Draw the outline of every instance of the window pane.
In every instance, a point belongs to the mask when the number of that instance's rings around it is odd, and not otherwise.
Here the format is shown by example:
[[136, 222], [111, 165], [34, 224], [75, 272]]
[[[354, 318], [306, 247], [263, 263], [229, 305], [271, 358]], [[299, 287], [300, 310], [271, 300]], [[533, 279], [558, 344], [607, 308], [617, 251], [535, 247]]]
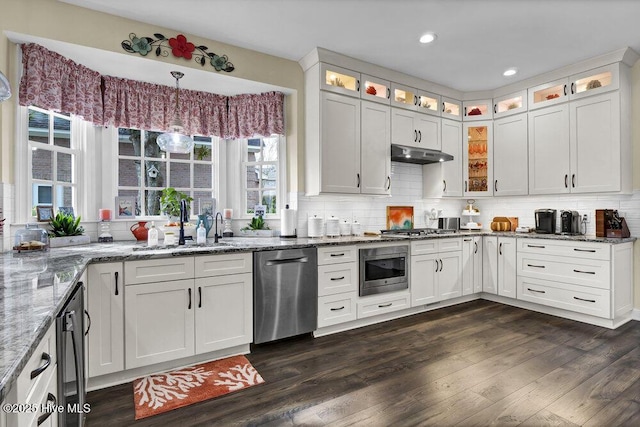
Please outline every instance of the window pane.
[[70, 125], [71, 124], [70, 120], [53, 116], [54, 124], [54, 145], [61, 147], [71, 148], [71, 141], [70, 136], [71, 132]]
[[121, 186], [137, 187], [140, 185], [139, 178], [139, 172], [140, 160], [119, 159], [119, 174], [118, 185]]
[[261, 203], [266, 206], [266, 213], [271, 214], [275, 214], [276, 212], [276, 193], [273, 189], [268, 191], [264, 191], [262, 194], [262, 198]]
[[[65, 153], [57, 153], [57, 180], [60, 181], [69, 183], [73, 182], [72, 179], [72, 155]], [[62, 205], [65, 206], [71, 206], [69, 205]]]
[[275, 165], [267, 165], [262, 167], [262, 173], [261, 180], [263, 188], [276, 188], [277, 176], [277, 171]]
[[170, 160], [190, 160], [191, 158], [191, 153], [171, 153], [170, 156]]
[[159, 199], [160, 201], [161, 191], [157, 190], [145, 190], [146, 203], [145, 210], [145, 215], [161, 215], [160, 204]]
[[166, 162], [162, 161], [152, 160], [146, 160], [145, 163], [145, 185], [149, 187], [165, 187], [167, 182], [166, 177]]
[[58, 185], [56, 191], [56, 203], [57, 207], [64, 206], [73, 206], [73, 191], [72, 187]]
[[122, 156], [140, 156], [140, 136], [141, 132], [139, 130], [119, 128], [118, 131], [118, 154]]
[[212, 188], [212, 168], [211, 164], [194, 164], [194, 188]]
[[31, 151], [32, 155], [32, 178], [35, 179], [49, 180], [53, 180], [53, 152], [47, 150], [37, 149]]
[[260, 166], [247, 166], [246, 169], [246, 184], [247, 182], [246, 188], [258, 188], [259, 186], [259, 176]]
[[184, 163], [170, 162], [170, 186], [177, 187], [190, 188], [190, 163]]
[[140, 215], [141, 213], [140, 206], [140, 196], [139, 191], [135, 190], [124, 190], [120, 189], [118, 192], [118, 196], [126, 196], [133, 197], [136, 199], [135, 208], [135, 215]]
[[156, 142], [157, 138], [161, 133], [159, 132], [153, 132], [148, 131], [144, 132], [144, 141], [144, 152], [146, 157], [157, 158], [165, 158], [167, 154], [160, 149]]
[[195, 160], [202, 161], [212, 161], [211, 138], [195, 137], [196, 143], [194, 150], [194, 156]]
[[278, 137], [272, 138], [264, 138], [263, 141], [264, 144], [263, 149], [263, 153], [264, 161], [278, 161]]
[[247, 161], [251, 162], [256, 161], [262, 161], [261, 146], [261, 139], [247, 139]]
[[49, 115], [39, 111], [28, 109], [28, 116], [29, 118], [28, 122], [29, 140], [46, 144], [50, 143], [49, 142]]
[[260, 204], [260, 192], [258, 191], [248, 191], [247, 194], [247, 209], [246, 213], [249, 214], [253, 214], [255, 205]]
[[52, 205], [53, 200], [52, 187], [51, 185], [41, 184], [32, 184], [32, 206], [41, 205]]

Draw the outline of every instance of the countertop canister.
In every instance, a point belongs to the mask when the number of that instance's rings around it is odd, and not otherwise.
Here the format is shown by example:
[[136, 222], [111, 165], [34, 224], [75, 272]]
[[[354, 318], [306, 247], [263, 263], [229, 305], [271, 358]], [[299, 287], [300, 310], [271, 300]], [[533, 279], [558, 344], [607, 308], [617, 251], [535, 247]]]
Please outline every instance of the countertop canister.
[[315, 215], [308, 218], [308, 237], [323, 237], [323, 218]]
[[340, 231], [339, 220], [336, 216], [332, 216], [326, 220], [326, 236], [329, 237], [339, 237], [340, 235]]

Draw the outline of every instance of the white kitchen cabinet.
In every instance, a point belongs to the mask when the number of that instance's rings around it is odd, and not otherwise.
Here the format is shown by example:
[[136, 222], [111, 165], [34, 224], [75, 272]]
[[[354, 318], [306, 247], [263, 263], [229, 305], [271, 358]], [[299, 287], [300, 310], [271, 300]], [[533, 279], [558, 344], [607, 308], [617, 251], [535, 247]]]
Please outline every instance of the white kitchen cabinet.
[[440, 300], [437, 284], [437, 277], [439, 266], [439, 254], [432, 254], [430, 255], [425, 255], [411, 256], [410, 273], [410, 284], [412, 301], [411, 306], [413, 307], [436, 302]]
[[389, 293], [374, 295], [359, 300], [356, 305], [357, 313], [357, 319], [361, 319], [406, 309], [411, 307], [411, 295], [407, 292], [396, 292], [392, 293]]
[[529, 152], [529, 194], [556, 194], [569, 192], [570, 147], [569, 136], [569, 107], [567, 103], [528, 112]]
[[440, 267], [438, 273], [438, 288], [440, 300], [444, 300], [462, 296], [462, 251], [456, 251], [454, 252], [445, 252], [440, 254]]
[[511, 237], [485, 236], [483, 238], [483, 291], [489, 293], [497, 294], [505, 297], [516, 298], [516, 239]]
[[492, 121], [484, 121], [480, 122], [464, 123], [463, 130], [463, 166], [464, 196], [470, 196], [477, 197], [493, 195], [493, 125]]
[[596, 95], [611, 91], [618, 90], [620, 86], [620, 63], [615, 63], [605, 66], [590, 70], [570, 77], [570, 82], [569, 99], [573, 100]]
[[451, 99], [452, 98], [441, 97], [441, 117], [450, 119], [458, 121], [462, 121], [462, 106], [460, 101]]
[[390, 82], [379, 78], [363, 74], [361, 74], [361, 79], [363, 87], [361, 91], [361, 97], [362, 99], [389, 105], [391, 96]]
[[471, 237], [463, 237], [462, 254], [462, 295], [467, 295], [482, 292], [482, 257], [483, 253], [482, 242], [482, 236], [475, 236]]
[[449, 239], [438, 239], [417, 241], [411, 242], [411, 260], [410, 275], [411, 303], [413, 307], [462, 296], [462, 238], [451, 238]]
[[441, 124], [441, 131], [442, 151], [453, 156], [453, 160], [449, 161], [423, 165], [423, 197], [462, 197], [462, 123], [457, 121], [442, 119]]
[[358, 248], [354, 246], [329, 246], [317, 248], [318, 264], [318, 328], [334, 325], [355, 320], [357, 315], [356, 302], [358, 295]]
[[123, 266], [122, 262], [92, 264], [88, 265], [87, 292], [87, 310], [91, 317], [91, 324], [87, 338], [88, 350], [88, 373], [91, 378], [124, 370], [124, 287]]
[[413, 111], [417, 111], [418, 97], [418, 90], [414, 88], [407, 86], [391, 82], [391, 106], [397, 107]]
[[385, 195], [390, 194], [391, 182], [391, 163], [390, 152], [391, 130], [390, 107], [383, 104], [366, 101], [361, 101], [361, 132], [359, 174], [360, 193]]
[[437, 150], [441, 150], [441, 136], [440, 132], [441, 118], [431, 116], [417, 112], [397, 108], [393, 108], [391, 114], [391, 143], [406, 146], [424, 148]]
[[527, 113], [502, 118], [494, 121], [493, 156], [493, 194], [497, 196], [528, 195], [528, 146]]
[[493, 99], [493, 118], [496, 119], [521, 113], [527, 111], [527, 91], [525, 90], [514, 93]]
[[482, 259], [483, 268], [482, 269], [482, 290], [486, 293], [497, 294], [498, 290], [498, 236], [483, 236], [482, 241], [483, 252]]
[[419, 90], [418, 89], [417, 98], [418, 101], [417, 106], [417, 111], [425, 114], [439, 116], [441, 115], [439, 107], [440, 105], [440, 96], [436, 94]]
[[251, 273], [243, 273], [199, 278], [195, 279], [194, 297], [195, 315], [195, 353], [199, 354], [223, 349], [249, 343], [253, 340], [253, 295], [252, 291], [253, 281]]
[[528, 107], [529, 111], [554, 105], [566, 102], [568, 100], [569, 90], [569, 78], [562, 78], [557, 80], [539, 85], [528, 89]]
[[320, 89], [353, 97], [360, 98], [360, 73], [344, 68], [324, 63], [320, 67]]
[[491, 99], [481, 100], [463, 101], [463, 120], [466, 121], [489, 120], [493, 118], [493, 103]]

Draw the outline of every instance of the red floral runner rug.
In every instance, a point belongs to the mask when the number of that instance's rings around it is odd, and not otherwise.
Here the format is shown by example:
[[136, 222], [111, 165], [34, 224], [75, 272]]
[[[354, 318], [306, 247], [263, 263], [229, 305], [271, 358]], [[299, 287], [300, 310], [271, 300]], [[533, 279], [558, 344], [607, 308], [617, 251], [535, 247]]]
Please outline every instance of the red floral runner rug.
[[137, 379], [133, 382], [134, 392], [135, 418], [136, 420], [166, 412], [195, 403], [213, 398], [265, 382], [261, 376], [245, 357], [240, 355], [196, 365], [160, 374], [152, 375]]

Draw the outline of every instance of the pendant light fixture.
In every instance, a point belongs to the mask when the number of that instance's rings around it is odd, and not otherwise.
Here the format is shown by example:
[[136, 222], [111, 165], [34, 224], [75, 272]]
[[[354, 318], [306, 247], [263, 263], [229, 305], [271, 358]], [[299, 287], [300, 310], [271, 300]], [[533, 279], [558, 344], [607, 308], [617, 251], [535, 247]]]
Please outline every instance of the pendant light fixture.
[[0, 102], [7, 100], [11, 97], [11, 93], [10, 86], [9, 82], [5, 75], [0, 71]]
[[185, 130], [179, 114], [179, 81], [184, 75], [182, 72], [172, 71], [171, 74], [176, 80], [176, 99], [175, 114], [170, 126], [171, 131], [164, 133], [157, 137], [157, 143], [161, 150], [171, 153], [188, 153], [192, 151], [195, 143], [191, 137], [182, 133]]

